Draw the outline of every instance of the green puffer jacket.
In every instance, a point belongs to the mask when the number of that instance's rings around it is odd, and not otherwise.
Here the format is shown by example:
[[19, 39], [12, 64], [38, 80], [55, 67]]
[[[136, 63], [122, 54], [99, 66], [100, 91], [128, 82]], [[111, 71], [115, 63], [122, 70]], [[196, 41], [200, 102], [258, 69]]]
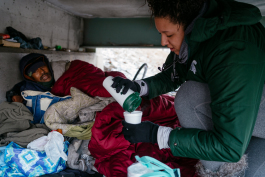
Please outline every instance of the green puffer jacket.
[[[170, 135], [170, 147], [173, 155], [207, 160], [233, 162], [237, 162], [245, 152], [251, 138], [258, 111], [265, 79], [265, 28], [258, 22], [262, 19], [259, 9], [251, 5], [230, 0], [210, 0], [207, 11], [204, 16], [196, 20], [193, 31], [184, 38], [189, 47], [189, 57], [186, 64], [176, 63], [176, 69], [180, 77], [180, 81], [173, 83], [170, 76], [173, 68], [171, 68], [152, 77], [143, 79], [148, 85], [149, 89], [149, 99], [176, 89], [185, 81], [191, 80], [208, 84], [210, 89], [212, 104], [211, 102], [212, 118], [215, 128], [211, 131], [207, 131], [196, 129], [187, 129], [183, 128], [173, 130]], [[171, 52], [166, 61], [167, 65], [172, 64], [174, 53]]]

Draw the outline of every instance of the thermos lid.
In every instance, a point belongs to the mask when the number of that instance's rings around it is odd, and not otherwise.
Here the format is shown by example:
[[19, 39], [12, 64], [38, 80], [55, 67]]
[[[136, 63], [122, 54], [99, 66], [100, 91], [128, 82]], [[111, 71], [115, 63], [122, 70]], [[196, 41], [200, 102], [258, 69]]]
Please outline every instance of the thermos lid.
[[123, 104], [123, 109], [128, 112], [132, 112], [136, 110], [140, 105], [142, 100], [140, 96], [138, 95], [141, 95], [137, 92], [132, 93], [134, 94], [129, 95], [126, 99]]

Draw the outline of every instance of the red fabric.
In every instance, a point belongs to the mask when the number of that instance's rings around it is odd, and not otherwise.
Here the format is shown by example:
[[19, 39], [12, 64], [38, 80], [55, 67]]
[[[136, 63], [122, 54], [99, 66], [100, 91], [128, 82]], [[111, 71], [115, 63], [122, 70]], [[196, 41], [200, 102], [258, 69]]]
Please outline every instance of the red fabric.
[[123, 77], [125, 78], [124, 74], [123, 74], [119, 72], [108, 72], [104, 73], [101, 69], [98, 68], [93, 65], [83, 61], [78, 60], [74, 60], [73, 62], [72, 60], [70, 67], [56, 82], [53, 87], [51, 91], [54, 95], [61, 96], [71, 95], [70, 94], [70, 87], [74, 87], [78, 89], [92, 97], [96, 96], [105, 97], [111, 97], [111, 96], [105, 89], [102, 84], [104, 79], [108, 76], [114, 76], [112, 77], [118, 76]]
[[[182, 177], [196, 177], [194, 166], [198, 160], [178, 157], [174, 157], [169, 149], [159, 149], [157, 144], [145, 143], [130, 144], [124, 137], [122, 133], [122, 126], [121, 122], [124, 118], [123, 113], [124, 111], [120, 105], [116, 102], [114, 102], [105, 107], [102, 111], [97, 113], [94, 125], [92, 129], [92, 137], [88, 147], [91, 153], [96, 159], [95, 166], [101, 174], [103, 174], [108, 177], [127, 177], [127, 169], [131, 164], [135, 162], [135, 155], [144, 156], [151, 156], [173, 168], [180, 168]], [[70, 95], [70, 88], [75, 87], [91, 96], [111, 97], [102, 85], [104, 79], [109, 75], [125, 77], [121, 72], [104, 72], [91, 64], [79, 60], [71, 61], [71, 66], [55, 84], [52, 90], [53, 94], [60, 96]], [[163, 95], [151, 100], [143, 100], [138, 110], [144, 111], [142, 121], [148, 120], [160, 125], [174, 127], [180, 126], [174, 109], [174, 98], [166, 95]]]
[[[144, 143], [130, 144], [124, 137], [122, 133], [122, 126], [121, 122], [123, 119], [123, 111], [124, 111], [118, 103], [112, 103], [96, 115], [95, 123], [92, 129], [92, 137], [88, 147], [91, 153], [96, 159], [95, 166], [101, 174], [103, 174], [108, 177], [123, 177], [127, 176], [127, 169], [131, 164], [135, 162], [135, 155], [153, 157], [173, 168], [180, 168], [181, 174], [184, 177], [196, 177], [194, 165], [198, 162], [194, 159], [174, 157], [169, 149], [165, 149], [159, 150], [158, 144]], [[141, 106], [137, 109], [143, 111], [143, 116], [142, 120], [144, 121], [148, 120], [160, 125], [167, 126], [174, 128], [180, 125], [179, 124], [174, 108], [174, 98], [166, 95], [163, 95], [151, 100], [143, 100]]]

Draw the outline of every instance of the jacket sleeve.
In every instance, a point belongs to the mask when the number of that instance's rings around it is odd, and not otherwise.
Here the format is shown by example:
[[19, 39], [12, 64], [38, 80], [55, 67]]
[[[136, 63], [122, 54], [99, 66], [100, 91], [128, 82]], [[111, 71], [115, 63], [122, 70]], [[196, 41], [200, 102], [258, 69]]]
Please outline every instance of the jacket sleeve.
[[264, 85], [265, 68], [264, 59], [265, 52], [253, 45], [239, 41], [217, 47], [222, 49], [214, 51], [209, 62], [204, 63], [204, 69], [207, 81], [210, 89], [211, 99], [212, 118], [214, 125], [213, 131], [207, 131], [196, 129], [188, 129], [183, 128], [173, 130], [170, 135], [170, 148], [175, 156], [180, 156], [214, 161], [237, 162], [245, 152], [251, 138], [257, 115], [259, 108], [262, 93]]
[[17, 83], [12, 89], [6, 92], [6, 98], [8, 102], [12, 102], [12, 97], [16, 95], [21, 95], [21, 90], [20, 92], [21, 87], [25, 84], [25, 81], [20, 81], [22, 82]]
[[[147, 99], [151, 99], [158, 96], [162, 94], [168, 93], [168, 92], [176, 90], [185, 80], [183, 76], [185, 75], [180, 71], [184, 70], [183, 65], [178, 63], [178, 64], [174, 65], [176, 66], [176, 71], [179, 75], [180, 77], [179, 81], [172, 82], [171, 78], [171, 74], [173, 70], [173, 68], [171, 67], [165, 71], [163, 71], [159, 73], [154, 76], [144, 79], [143, 80], [147, 83], [148, 87], [148, 96], [146, 96]], [[167, 66], [173, 63], [174, 54], [172, 51], [168, 56], [166, 60], [165, 65]]]

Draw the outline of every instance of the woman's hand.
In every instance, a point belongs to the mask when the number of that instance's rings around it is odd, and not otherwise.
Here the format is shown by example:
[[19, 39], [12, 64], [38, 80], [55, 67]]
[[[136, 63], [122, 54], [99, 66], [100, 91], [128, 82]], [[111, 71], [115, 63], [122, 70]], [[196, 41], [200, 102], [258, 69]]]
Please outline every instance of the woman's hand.
[[123, 127], [122, 131], [126, 140], [127, 140], [131, 143], [146, 142], [153, 143], [157, 143], [157, 134], [159, 126], [159, 125], [153, 123], [149, 121], [144, 121], [139, 124], [132, 124], [126, 123], [123, 119], [122, 124], [125, 127]]
[[132, 81], [128, 79], [125, 79], [121, 77], [116, 76], [118, 77], [113, 78], [113, 82], [114, 81], [112, 85], [111, 86], [111, 87], [116, 88], [116, 92], [119, 93], [121, 90], [123, 86], [124, 86], [124, 87], [121, 94], [126, 94], [130, 88], [132, 90], [135, 92], [141, 93], [140, 92], [140, 87], [137, 83]]

